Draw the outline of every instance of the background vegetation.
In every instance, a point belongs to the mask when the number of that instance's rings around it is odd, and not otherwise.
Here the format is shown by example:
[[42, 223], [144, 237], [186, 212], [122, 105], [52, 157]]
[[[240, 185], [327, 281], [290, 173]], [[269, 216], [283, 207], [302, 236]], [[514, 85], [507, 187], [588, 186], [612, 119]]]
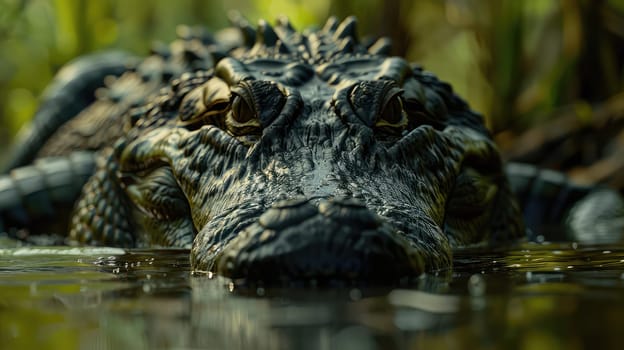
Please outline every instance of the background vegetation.
[[167, 42], [175, 38], [175, 27], [179, 24], [202, 24], [214, 30], [227, 26], [227, 11], [238, 10], [252, 21], [262, 18], [272, 19], [282, 14], [287, 14], [298, 28], [323, 23], [329, 15], [341, 18], [354, 13], [359, 19], [359, 33], [390, 36], [393, 40], [395, 53], [419, 62], [443, 79], [452, 83], [455, 89], [486, 117], [489, 125], [503, 143], [522, 131], [564, 113], [583, 122], [591, 122], [595, 111], [605, 100], [622, 100], [624, 47], [624, 0], [564, 0], [554, 1], [532, 0], [515, 1], [483, 0], [427, 0], [415, 1], [353, 0], [341, 1], [319, 0], [175, 0], [100, 0], [0, 0], [0, 146], [5, 145], [34, 113], [41, 93], [59, 67], [72, 58], [94, 50], [118, 48], [145, 55], [155, 40]]

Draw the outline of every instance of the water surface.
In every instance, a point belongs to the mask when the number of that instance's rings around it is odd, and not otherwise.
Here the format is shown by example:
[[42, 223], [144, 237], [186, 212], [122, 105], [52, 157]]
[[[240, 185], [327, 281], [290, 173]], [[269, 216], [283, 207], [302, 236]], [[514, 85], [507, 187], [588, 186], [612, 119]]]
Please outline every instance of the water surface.
[[135, 250], [127, 251], [113, 248], [15, 247], [0, 249], [0, 348], [5, 349], [401, 349], [551, 349], [620, 348], [624, 338], [624, 246], [591, 246], [572, 244], [525, 244], [511, 249], [492, 252], [469, 250], [456, 251], [453, 271], [423, 276], [414, 285], [391, 289], [244, 288], [220, 278], [192, 275], [187, 251], [174, 249]]

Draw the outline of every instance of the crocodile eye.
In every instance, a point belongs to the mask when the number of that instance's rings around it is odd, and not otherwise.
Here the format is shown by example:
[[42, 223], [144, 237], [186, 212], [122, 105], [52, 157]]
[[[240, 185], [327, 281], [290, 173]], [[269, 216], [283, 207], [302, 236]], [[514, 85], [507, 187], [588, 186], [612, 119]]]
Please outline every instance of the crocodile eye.
[[[244, 142], [254, 142], [256, 137], [262, 133], [262, 126], [259, 119], [258, 114], [252, 103], [249, 102], [253, 100], [252, 95], [248, 89], [236, 87], [232, 89], [232, 96], [230, 110], [226, 118], [226, 127], [229, 133], [235, 136], [242, 137]], [[247, 138], [252, 138], [248, 140]]]
[[392, 89], [383, 103], [375, 123], [374, 127], [379, 137], [383, 138], [387, 136], [398, 136], [405, 130], [408, 125], [408, 120], [404, 110], [401, 95], [402, 91], [398, 89]]
[[232, 117], [236, 122], [241, 123], [247, 123], [252, 120], [256, 118], [256, 114], [254, 110], [244, 98], [237, 94], [234, 93], [231, 105]]
[[340, 113], [342, 118], [346, 119], [346, 122], [351, 122], [349, 115], [354, 115], [365, 125], [373, 129], [377, 140], [388, 141], [396, 140], [408, 126], [408, 120], [404, 108], [402, 98], [403, 90], [398, 86], [396, 82], [389, 80], [375, 80], [373, 81], [362, 81], [353, 85], [349, 92], [339, 92], [335, 98], [339, 99], [346, 95], [353, 112]]
[[225, 119], [225, 128], [232, 135], [236, 137], [245, 144], [252, 144], [257, 141], [262, 134], [264, 128], [270, 125], [275, 118], [281, 113], [286, 101], [286, 93], [274, 82], [266, 81], [246, 80], [231, 88], [231, 92], [230, 109]]
[[381, 112], [375, 126], [387, 126], [402, 127], [407, 124], [407, 120], [405, 117], [403, 110], [403, 104], [401, 99], [398, 93], [393, 95], [387, 100], [382, 108]]

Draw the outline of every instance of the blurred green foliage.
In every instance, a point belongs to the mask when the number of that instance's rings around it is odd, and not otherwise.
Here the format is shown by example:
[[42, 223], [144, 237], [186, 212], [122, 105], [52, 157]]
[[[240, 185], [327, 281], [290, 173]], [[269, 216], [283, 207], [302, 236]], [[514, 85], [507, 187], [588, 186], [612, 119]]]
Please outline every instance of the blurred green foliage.
[[624, 0], [566, 0], [554, 1], [532, 0], [517, 1], [481, 0], [430, 0], [414, 2], [407, 0], [349, 0], [341, 1], [319, 0], [217, 0], [208, 2], [200, 0], [100, 0], [0, 0], [0, 146], [8, 141], [35, 111], [39, 96], [54, 74], [68, 60], [91, 51], [109, 48], [118, 48], [145, 55], [155, 40], [167, 42], [174, 39], [177, 24], [202, 24], [214, 30], [227, 26], [227, 11], [238, 10], [252, 21], [262, 18], [272, 19], [285, 13], [298, 28], [322, 24], [329, 15], [341, 18], [354, 13], [359, 19], [359, 32], [364, 35], [392, 37], [395, 53], [419, 62], [452, 85], [475, 109], [485, 115], [489, 126], [496, 132], [503, 130], [521, 131], [554, 116], [562, 106], [572, 106], [579, 118], [591, 119], [593, 108], [602, 101], [619, 95], [624, 81]]

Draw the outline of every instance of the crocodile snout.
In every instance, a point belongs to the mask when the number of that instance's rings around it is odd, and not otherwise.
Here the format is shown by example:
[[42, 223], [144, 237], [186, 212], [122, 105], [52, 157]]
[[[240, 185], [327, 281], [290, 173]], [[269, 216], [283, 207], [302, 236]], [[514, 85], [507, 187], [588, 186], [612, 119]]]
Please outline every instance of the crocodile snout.
[[215, 260], [216, 273], [235, 279], [243, 279], [250, 282], [278, 283], [297, 281], [313, 281], [320, 284], [342, 281], [366, 281], [370, 283], [391, 283], [405, 277], [417, 275], [424, 271], [422, 259], [404, 236], [383, 218], [354, 199], [304, 199], [279, 201], [259, 216], [258, 220], [244, 229], [227, 245]]

